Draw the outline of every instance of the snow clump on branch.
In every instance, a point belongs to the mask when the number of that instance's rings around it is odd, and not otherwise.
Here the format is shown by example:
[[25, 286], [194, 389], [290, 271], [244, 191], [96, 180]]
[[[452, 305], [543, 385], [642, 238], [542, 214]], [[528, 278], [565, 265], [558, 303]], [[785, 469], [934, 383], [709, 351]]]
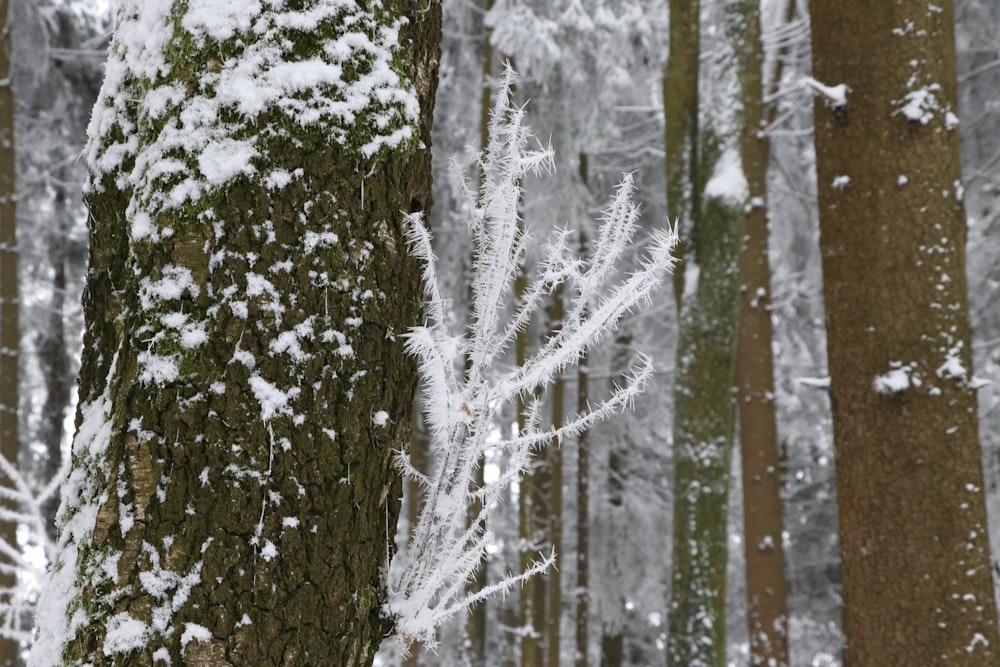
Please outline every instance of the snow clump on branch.
[[[629, 405], [654, 372], [650, 358], [638, 358], [626, 380], [609, 398], [558, 427], [541, 426], [542, 390], [617, 327], [622, 316], [648, 299], [675, 265], [676, 228], [654, 232], [639, 270], [615, 284], [616, 265], [637, 231], [638, 209], [632, 200], [634, 181], [626, 175], [601, 220], [603, 224], [589, 260], [583, 260], [570, 248], [571, 231], [559, 230], [545, 248], [537, 280], [527, 288], [507, 322], [503, 313], [529, 238], [519, 223], [518, 207], [525, 175], [552, 167], [552, 149], [529, 149], [532, 134], [524, 124], [524, 110], [511, 104], [514, 73], [509, 67], [502, 77], [489, 124], [489, 142], [479, 161], [484, 177], [477, 193], [465, 184], [472, 206], [468, 222], [475, 248], [471, 323], [466, 334], [454, 335], [448, 328], [447, 307], [437, 276], [430, 233], [419, 214], [408, 217], [411, 251], [424, 263], [426, 325], [414, 328], [407, 336], [408, 350], [417, 357], [425, 398], [425, 416], [431, 436], [431, 474], [416, 471], [404, 454], [398, 459], [405, 474], [423, 486], [425, 501], [401, 568], [391, 582], [385, 613], [394, 620], [398, 637], [404, 645], [415, 639], [433, 646], [435, 630], [453, 614], [497, 593], [503, 593], [554, 563], [556, 554], [542, 555], [523, 573], [510, 575], [470, 595], [465, 587], [484, 558], [491, 538], [485, 527], [508, 486], [528, 468], [536, 449], [577, 434]], [[561, 328], [546, 339], [537, 352], [522, 365], [502, 370], [497, 362], [557, 286], [565, 284], [570, 300]], [[506, 441], [488, 441], [501, 411], [520, 396], [530, 396], [525, 429]], [[496, 479], [477, 487], [475, 474], [487, 448], [498, 448], [509, 457]]]

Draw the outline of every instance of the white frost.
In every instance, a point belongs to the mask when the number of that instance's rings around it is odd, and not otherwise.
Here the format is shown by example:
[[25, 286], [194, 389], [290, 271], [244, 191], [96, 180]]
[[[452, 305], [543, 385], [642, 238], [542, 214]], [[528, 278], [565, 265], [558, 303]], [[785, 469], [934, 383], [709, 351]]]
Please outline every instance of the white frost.
[[122, 612], [108, 619], [103, 651], [105, 656], [111, 656], [121, 653], [126, 653], [143, 647], [150, 634], [150, 628], [144, 623], [134, 618], [127, 612]]

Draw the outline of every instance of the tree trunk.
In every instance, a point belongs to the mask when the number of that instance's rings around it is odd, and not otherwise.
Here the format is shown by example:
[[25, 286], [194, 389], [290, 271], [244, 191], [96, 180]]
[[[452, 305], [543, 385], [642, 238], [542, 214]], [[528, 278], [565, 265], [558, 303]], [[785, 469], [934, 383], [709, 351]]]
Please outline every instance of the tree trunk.
[[[628, 512], [625, 503], [625, 492], [628, 481], [629, 467], [630, 430], [627, 419], [621, 419], [621, 426], [610, 435], [607, 488], [608, 533], [607, 538], [608, 560], [604, 577], [606, 581], [605, 590], [612, 592], [610, 599], [602, 600], [604, 606], [601, 611], [601, 667], [622, 667], [624, 658], [624, 645], [626, 614], [625, 580], [621, 559], [629, 534]], [[616, 338], [612, 369], [620, 375], [611, 383], [611, 389], [625, 377], [632, 352], [632, 336], [623, 325]]]
[[[479, 128], [480, 132], [480, 152], [487, 148], [489, 138], [488, 133], [491, 104], [494, 53], [491, 41], [492, 30], [483, 20], [482, 63]], [[470, 667], [485, 667], [487, 647], [487, 601], [482, 601], [469, 609], [466, 626], [467, 640], [467, 660]], [[479, 593], [487, 584], [487, 561], [484, 560], [469, 583], [468, 589], [470, 594]], [[479, 515], [481, 508], [481, 501], [475, 500], [469, 510], [470, 521]], [[485, 460], [481, 460], [477, 476], [477, 482], [481, 487], [484, 483]], [[492, 9], [495, 0], [484, 0], [482, 9], [484, 16]], [[480, 170], [480, 185], [483, 181], [484, 175]], [[471, 278], [468, 289], [471, 297]]]
[[[666, 166], [666, 187], [668, 220], [681, 226], [681, 242], [676, 253], [682, 260], [688, 255], [692, 232], [699, 209], [699, 193], [693, 181], [697, 173], [699, 133], [698, 126], [699, 50], [699, 0], [669, 0], [669, 54], [664, 79], [664, 95]], [[674, 273], [675, 300], [679, 307], [684, 287], [684, 268], [683, 263]]]
[[73, 469], [64, 490], [59, 551], [42, 599], [40, 631], [32, 664], [368, 665], [392, 622], [380, 615], [402, 484], [391, 459], [409, 440], [415, 371], [400, 337], [420, 316], [419, 265], [408, 255], [400, 210], [417, 211], [430, 207], [430, 130], [440, 35], [439, 3], [397, 1], [372, 12], [316, 0], [298, 10], [250, 8], [216, 14], [131, 0], [120, 9], [106, 79], [90, 131], [91, 269], [84, 299], [86, 326]]
[[[18, 371], [20, 340], [19, 318], [18, 253], [16, 226], [16, 203], [14, 124], [14, 98], [11, 83], [10, 0], [0, 0], [0, 455], [13, 465], [17, 465], [19, 448], [18, 416], [19, 412], [19, 375]], [[20, 606], [11, 606], [18, 580], [9, 558], [3, 556], [0, 560], [0, 601], [9, 613], [15, 613]], [[0, 666], [7, 667], [17, 664], [20, 650], [19, 643], [11, 638], [0, 636]], [[0, 541], [17, 550], [16, 522], [0, 522]], [[21, 622], [19, 618], [4, 619], [3, 625], [17, 628]], [[4, 500], [4, 509], [19, 510]], [[2, 485], [11, 486], [13, 481], [4, 478]]]
[[[547, 528], [550, 548], [560, 557], [562, 556], [563, 484], [563, 456], [560, 442], [554, 441], [549, 444], [547, 455], [550, 476], [549, 481]], [[562, 607], [561, 572], [557, 566], [546, 573], [546, 613], [547, 663], [549, 667], [560, 667], [560, 627]], [[564, 314], [564, 285], [559, 285], [551, 296], [551, 303], [548, 312], [548, 328], [551, 335], [558, 333]], [[564, 417], [565, 382], [560, 376], [551, 387], [552, 424], [555, 429], [562, 425]]]
[[[733, 14], [743, 102], [742, 160], [750, 201], [744, 220], [744, 231], [740, 263], [740, 302], [736, 365], [736, 380], [742, 467], [745, 533], [744, 540], [747, 593], [747, 614], [751, 666], [788, 667], [787, 600], [782, 533], [783, 529], [782, 481], [774, 401], [770, 275], [768, 254], [767, 175], [770, 141], [759, 133], [773, 117], [773, 106], [766, 113], [763, 101], [762, 59], [759, 0], [741, 0]], [[789, 2], [790, 12], [794, 12], [794, 2]]]
[[705, 101], [704, 126], [700, 130], [696, 173], [690, 178], [694, 192], [701, 192], [699, 213], [686, 235], [682, 269], [685, 275], [679, 295], [679, 334], [674, 393], [674, 511], [673, 562], [668, 630], [668, 664], [675, 667], [695, 665], [723, 667], [726, 655], [725, 618], [727, 547], [727, 514], [731, 442], [734, 420], [733, 393], [736, 331], [739, 301], [739, 253], [747, 185], [742, 175], [739, 140], [741, 109], [731, 92], [738, 87], [733, 43], [727, 29], [711, 50], [711, 97]]
[[946, 0], [931, 5], [913, 0], [885, 3], [832, 0], [814, 0], [811, 6], [813, 30], [814, 76], [824, 85], [849, 87], [845, 104], [817, 97], [815, 107], [818, 189], [844, 587], [844, 623], [850, 667], [912, 664], [993, 665], [1000, 663], [1000, 649], [989, 554], [977, 420], [976, 382], [972, 376], [965, 265], [966, 222], [963, 205], [957, 124], [953, 2]]
[[[425, 413], [420, 404], [423, 399], [418, 392], [413, 417], [413, 431], [410, 443], [409, 454], [411, 464], [416, 470], [429, 475], [430, 445], [431, 437], [426, 425], [424, 418]], [[418, 523], [423, 501], [423, 490], [417, 478], [411, 478], [406, 480], [406, 501], [407, 511], [406, 518], [408, 531], [412, 534]], [[420, 661], [420, 643], [414, 642], [407, 647], [408, 651], [402, 662], [403, 667], [419, 667]]]

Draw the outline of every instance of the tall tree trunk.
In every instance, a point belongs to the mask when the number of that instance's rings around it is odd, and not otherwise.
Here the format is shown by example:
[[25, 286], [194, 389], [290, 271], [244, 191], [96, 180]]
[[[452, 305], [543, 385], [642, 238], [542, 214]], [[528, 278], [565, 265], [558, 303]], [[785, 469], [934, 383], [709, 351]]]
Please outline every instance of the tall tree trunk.
[[[479, 128], [480, 132], [480, 151], [484, 151], [488, 144], [488, 133], [491, 104], [494, 53], [491, 41], [492, 29], [483, 21], [482, 56], [482, 69]], [[487, 603], [483, 601], [473, 606], [468, 613], [466, 628], [467, 638], [467, 659], [470, 667], [485, 667], [487, 646]], [[485, 560], [476, 571], [468, 587], [469, 593], [473, 594], [480, 591], [485, 587], [487, 579], [487, 563]], [[480, 514], [481, 502], [476, 500], [469, 509], [470, 522]], [[480, 464], [477, 476], [477, 482], [481, 487], [484, 483], [485, 459]], [[492, 9], [494, 0], [484, 0], [483, 9], [484, 16]], [[480, 184], [485, 175], [480, 171]], [[471, 279], [468, 287], [471, 294]]]
[[[11, 88], [10, 25], [11, 8], [9, 0], [0, 0], [0, 102], [0, 455], [15, 466], [20, 448], [17, 424], [20, 397], [17, 365], [21, 343], [21, 333], [18, 315], [20, 306], [17, 283], [17, 230], [14, 143], [14, 93]], [[17, 586], [17, 577], [9, 558], [4, 557], [0, 559], [0, 599], [13, 614], [20, 606], [10, 606]], [[17, 665], [20, 647], [15, 640], [0, 635], [0, 665]], [[17, 550], [17, 524], [13, 522], [0, 522], [0, 541]], [[20, 618], [3, 619], [3, 625], [18, 628]], [[5, 510], [18, 510], [8, 501], [4, 501]], [[6, 486], [13, 484], [12, 480], [4, 479], [2, 483]]]
[[[674, 224], [680, 224], [681, 244], [678, 248], [678, 255], [683, 261], [690, 252], [691, 236], [699, 210], [700, 195], [694, 181], [697, 172], [699, 135], [698, 114], [700, 10], [699, 0], [669, 0], [669, 52], [664, 78], [664, 95], [666, 166], [666, 187], [668, 218]], [[685, 273], [683, 263], [674, 273], [675, 301], [679, 308], [684, 288]]]
[[[547, 455], [550, 476], [549, 481], [548, 507], [547, 530], [550, 548], [561, 558], [562, 553], [563, 487], [563, 460], [561, 443], [555, 441], [550, 443]], [[546, 621], [547, 663], [549, 667], [560, 667], [560, 625], [562, 608], [561, 571], [557, 566], [546, 573], [546, 607], [547, 617]], [[548, 310], [548, 328], [551, 335], [558, 333], [564, 314], [564, 285], [559, 285], [551, 296], [551, 304]], [[555, 429], [562, 425], [564, 417], [565, 382], [560, 376], [551, 387], [552, 424]]]
[[[64, 188], [57, 184], [54, 199], [54, 225], [48, 233], [47, 246], [48, 259], [52, 267], [52, 292], [47, 316], [48, 324], [45, 330], [39, 332], [38, 354], [46, 393], [38, 434], [39, 439], [45, 446], [46, 456], [39, 472], [40, 479], [46, 481], [54, 479], [58, 474], [62, 464], [62, 449], [65, 433], [64, 425], [67, 409], [71, 402], [72, 380], [69, 376], [70, 371], [65, 322], [67, 240], [72, 222], [67, 204], [67, 194]], [[45, 503], [42, 510], [47, 520], [46, 527], [50, 539], [54, 542], [56, 538], [56, 524], [55, 519], [60, 497], [56, 494]]]
[[[574, 605], [575, 644], [574, 667], [587, 667], [589, 660], [589, 607], [591, 598], [589, 584], [590, 546], [590, 486], [589, 431], [585, 430], [577, 437], [577, 548], [576, 561], [577, 569]], [[578, 362], [577, 385], [577, 410], [580, 414], [589, 407], [589, 360], [585, 357]], [[584, 185], [589, 187], [589, 159], [586, 151], [579, 154], [579, 175]], [[589, 255], [589, 241], [585, 230], [581, 228], [579, 234], [579, 257], [585, 260]]]
[[[409, 450], [409, 456], [411, 464], [416, 470], [425, 474], [429, 474], [428, 466], [430, 458], [430, 436], [424, 418], [425, 411], [420, 406], [421, 398], [418, 391], [417, 402], [413, 413], [414, 425]], [[407, 527], [410, 532], [414, 531], [418, 523], [423, 501], [423, 491], [419, 482], [416, 478], [411, 478], [406, 481]], [[420, 645], [417, 641], [407, 646], [408, 650], [402, 661], [403, 667], [418, 667], [420, 663]]]
[[[19, 375], [18, 371], [20, 338], [19, 322], [18, 255], [16, 224], [16, 180], [14, 132], [14, 98], [11, 83], [11, 63], [10, 24], [11, 8], [9, 0], [0, 0], [0, 455], [13, 465], [17, 465], [19, 448], [18, 416], [19, 412]], [[9, 558], [4, 557], [0, 559], [0, 602], [9, 605], [15, 592], [17, 577]], [[0, 665], [5, 667], [17, 664], [20, 647], [15, 640], [0, 635]], [[0, 522], [0, 541], [17, 550], [16, 522]], [[17, 627], [21, 619], [9, 617], [4, 624]], [[5, 509], [19, 510], [4, 501]], [[10, 487], [13, 481], [4, 479], [2, 483]]]
[[712, 97], [706, 101], [695, 172], [690, 180], [696, 192], [701, 192], [699, 212], [685, 238], [683, 287], [679, 294], [679, 330], [674, 397], [674, 534], [668, 638], [668, 664], [677, 667], [696, 665], [722, 667], [725, 663], [725, 600], [727, 553], [727, 514], [731, 442], [734, 420], [733, 393], [736, 331], [739, 301], [739, 255], [746, 191], [741, 165], [739, 138], [741, 115], [738, 97], [732, 94], [738, 87], [734, 47], [726, 30], [712, 50]]
[[[775, 412], [770, 297], [770, 269], [768, 256], [767, 175], [770, 141], [759, 133], [773, 118], [773, 106], [764, 109], [762, 75], [763, 58], [760, 25], [759, 0], [742, 0], [733, 11], [734, 37], [737, 56], [741, 59], [740, 72], [744, 114], [741, 145], [743, 169], [747, 180], [750, 203], [745, 216], [740, 265], [740, 302], [736, 365], [736, 380], [742, 467], [745, 535], [744, 539], [747, 592], [747, 614], [751, 666], [788, 667], [787, 610], [783, 534], [782, 478]], [[772, 86], [775, 90], [780, 76], [780, 62]], [[789, 1], [789, 20], [794, 14], [794, 2]]]
[[[607, 496], [607, 510], [609, 514], [607, 542], [608, 546], [608, 560], [604, 577], [607, 583], [605, 589], [612, 592], [612, 598], [603, 601], [606, 606], [601, 612], [601, 667], [623, 667], [624, 651], [626, 600], [624, 575], [621, 558], [629, 532], [628, 513], [625, 504], [625, 491], [628, 480], [630, 436], [627, 419], [621, 419], [621, 425], [611, 436], [608, 463]], [[631, 356], [632, 336], [623, 325], [615, 341], [615, 352], [613, 358], [613, 369], [620, 375], [612, 383], [612, 387], [626, 374]]]
[[41, 603], [42, 623], [32, 664], [368, 665], [392, 622], [380, 615], [402, 484], [391, 459], [409, 440], [415, 371], [399, 337], [420, 318], [420, 268], [408, 253], [400, 210], [425, 210], [430, 204], [430, 135], [440, 35], [440, 4], [401, 0], [372, 11], [316, 0], [294, 10], [255, 6], [213, 15], [178, 1], [171, 6], [128, 0], [119, 11], [106, 79], [91, 128], [90, 269], [84, 304], [86, 326], [73, 471], [64, 489], [59, 548]]
[[965, 262], [966, 219], [963, 205], [957, 124], [953, 2], [946, 0], [931, 5], [913, 0], [884, 3], [837, 0], [814, 0], [811, 5], [813, 32], [814, 77], [823, 85], [847, 85], [846, 102], [818, 98], [815, 107], [818, 189], [837, 486], [842, 545], [845, 631], [851, 667], [902, 664], [997, 665], [1000, 658], [977, 426], [976, 383], [972, 376]]

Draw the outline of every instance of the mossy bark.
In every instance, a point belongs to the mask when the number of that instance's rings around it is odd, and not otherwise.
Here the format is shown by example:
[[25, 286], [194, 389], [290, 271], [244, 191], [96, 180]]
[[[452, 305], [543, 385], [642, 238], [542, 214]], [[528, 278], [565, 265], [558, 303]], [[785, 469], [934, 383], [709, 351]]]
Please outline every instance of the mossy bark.
[[[725, 605], [728, 534], [727, 518], [731, 441], [735, 417], [734, 396], [735, 344], [739, 299], [739, 260], [746, 192], [742, 188], [739, 145], [742, 111], [738, 94], [738, 63], [728, 24], [705, 67], [712, 66], [710, 97], [701, 101], [702, 119], [692, 174], [688, 176], [698, 209], [689, 230], [682, 229], [684, 241], [682, 264], [677, 272], [686, 274], [677, 292], [679, 332], [674, 390], [673, 461], [674, 477], [673, 552], [668, 627], [667, 664], [673, 667], [723, 667], [726, 658]], [[685, 71], [699, 68], [697, 59]]]
[[957, 123], [953, 2], [946, 0], [931, 5], [913, 0], [884, 3], [815, 0], [811, 5], [815, 78], [826, 85], [848, 85], [846, 106], [817, 98], [815, 108], [818, 190], [844, 592], [844, 625], [851, 667], [899, 664], [997, 665], [1000, 660], [977, 425], [976, 387], [972, 377], [965, 258], [966, 220], [963, 206]]
[[[74, 465], [92, 490], [98, 515], [90, 540], [78, 546], [77, 595], [67, 613], [84, 613], [88, 623], [72, 628], [63, 650], [64, 664], [149, 665], [167, 657], [172, 664], [227, 665], [368, 665], [392, 624], [381, 612], [402, 484], [391, 459], [409, 441], [415, 369], [402, 344], [402, 334], [420, 318], [420, 270], [407, 251], [401, 211], [421, 211], [430, 207], [430, 136], [440, 36], [440, 4], [401, 0], [384, 6], [372, 19], [385, 25], [405, 16], [392, 66], [420, 101], [414, 141], [363, 156], [361, 128], [346, 128], [343, 142], [326, 127], [295, 126], [278, 110], [263, 112], [243, 129], [259, 149], [258, 173], [284, 169], [295, 176], [277, 188], [258, 177], [238, 175], [191, 204], [151, 211], [157, 228], [172, 231], [139, 243], [124, 214], [134, 193], [111, 173], [96, 174], [90, 204], [91, 264], [83, 305], [87, 324], [80, 382], [82, 407], [108, 397], [108, 445], [96, 459], [75, 448]], [[169, 307], [204, 327], [199, 346], [172, 345], [164, 308], [149, 305], [149, 282], [169, 277], [177, 266], [187, 270], [193, 282]], [[202, 48], [168, 55], [165, 79], [194, 87], [217, 71], [233, 43], [208, 41]], [[340, 27], [334, 18], [306, 37], [290, 30], [304, 60]], [[146, 627], [141, 643], [113, 646], [108, 639], [116, 618]], [[177, 376], [150, 380], [143, 355], [152, 352], [177, 359]], [[133, 80], [134, 111], [139, 114], [147, 87]], [[66, 525], [79, 510], [71, 499], [61, 518]], [[188, 43], [178, 20], [173, 44]], [[138, 135], [139, 150], [157, 134]]]

